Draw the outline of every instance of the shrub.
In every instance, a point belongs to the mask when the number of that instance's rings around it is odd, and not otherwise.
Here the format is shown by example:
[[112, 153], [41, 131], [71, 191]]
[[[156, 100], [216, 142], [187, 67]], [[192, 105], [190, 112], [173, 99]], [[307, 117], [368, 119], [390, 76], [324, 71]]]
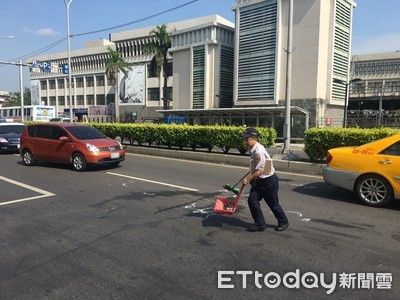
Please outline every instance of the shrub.
[[400, 132], [400, 130], [387, 128], [364, 129], [338, 128], [312, 128], [305, 132], [304, 144], [305, 144], [304, 150], [311, 160], [321, 161], [325, 158], [328, 150], [332, 148], [348, 146], [358, 146], [383, 138], [393, 135]]
[[[160, 125], [152, 124], [115, 124], [91, 123], [90, 125], [112, 138], [120, 137], [122, 141], [127, 140], [132, 144], [137, 143], [141, 145], [146, 142], [150, 145], [155, 142], [158, 146], [164, 145], [169, 148], [176, 147], [180, 148], [189, 147], [193, 150], [200, 147], [207, 148], [209, 152], [216, 146], [221, 148], [224, 153], [228, 153], [232, 149], [237, 149], [241, 154], [245, 154], [247, 150], [241, 136], [242, 132], [246, 129], [244, 127], [224, 126], [210, 126], [170, 125], [164, 124]], [[273, 145], [277, 136], [276, 131], [272, 128], [260, 127], [256, 129], [260, 132], [260, 143], [267, 147]]]

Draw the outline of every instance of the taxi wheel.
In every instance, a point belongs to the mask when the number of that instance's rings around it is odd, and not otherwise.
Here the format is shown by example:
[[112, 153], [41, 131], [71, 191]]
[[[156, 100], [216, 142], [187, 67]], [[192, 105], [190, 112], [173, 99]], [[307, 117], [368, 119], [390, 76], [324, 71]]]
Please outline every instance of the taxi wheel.
[[31, 166], [35, 164], [36, 162], [36, 160], [34, 156], [30, 150], [24, 150], [22, 155], [23, 161], [26, 166]]
[[364, 175], [357, 181], [355, 190], [358, 196], [362, 202], [367, 205], [375, 207], [382, 207], [387, 205], [393, 198], [393, 191], [391, 186], [386, 179], [378, 175], [371, 174], [369, 175]]
[[72, 166], [75, 171], [77, 171], [81, 172], [86, 170], [86, 161], [82, 154], [76, 153], [78, 154], [74, 154], [72, 160]]

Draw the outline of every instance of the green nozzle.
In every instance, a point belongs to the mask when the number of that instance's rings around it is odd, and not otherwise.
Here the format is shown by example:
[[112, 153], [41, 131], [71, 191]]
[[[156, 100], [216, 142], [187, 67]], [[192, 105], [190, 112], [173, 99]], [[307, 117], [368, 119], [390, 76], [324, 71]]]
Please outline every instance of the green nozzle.
[[240, 190], [234, 187], [234, 186], [230, 184], [226, 184], [225, 186], [224, 184], [224, 188], [225, 188], [230, 191], [231, 191], [237, 195], [238, 195], [239, 191]]

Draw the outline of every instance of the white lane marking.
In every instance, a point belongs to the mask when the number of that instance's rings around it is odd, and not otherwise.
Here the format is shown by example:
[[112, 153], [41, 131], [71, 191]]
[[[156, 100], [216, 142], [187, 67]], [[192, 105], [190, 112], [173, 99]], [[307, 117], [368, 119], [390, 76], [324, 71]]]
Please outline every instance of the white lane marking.
[[35, 192], [40, 194], [42, 195], [37, 196], [20, 199], [4, 202], [0, 203], [0, 206], [11, 204], [15, 203], [28, 201], [46, 197], [54, 196], [56, 195], [52, 193], [23, 183], [14, 180], [1, 176], [0, 175], [0, 180], [2, 180], [21, 187]]
[[130, 176], [116, 173], [108, 172], [105, 173], [116, 176], [128, 178], [133, 179], [140, 181], [152, 183], [166, 186], [173, 187], [185, 190], [198, 192], [200, 190], [187, 187], [172, 184], [156, 181], [155, 181], [147, 179]]

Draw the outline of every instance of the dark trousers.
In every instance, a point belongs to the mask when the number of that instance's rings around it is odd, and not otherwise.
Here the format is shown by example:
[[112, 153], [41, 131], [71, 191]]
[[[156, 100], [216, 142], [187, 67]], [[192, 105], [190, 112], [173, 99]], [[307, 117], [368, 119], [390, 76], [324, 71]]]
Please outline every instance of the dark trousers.
[[279, 203], [278, 193], [279, 187], [278, 178], [275, 174], [271, 176], [263, 179], [259, 178], [252, 185], [248, 199], [248, 204], [255, 224], [261, 226], [266, 224], [264, 216], [260, 204], [260, 200], [264, 199], [274, 215], [277, 220], [279, 225], [287, 224], [288, 220], [282, 208]]

